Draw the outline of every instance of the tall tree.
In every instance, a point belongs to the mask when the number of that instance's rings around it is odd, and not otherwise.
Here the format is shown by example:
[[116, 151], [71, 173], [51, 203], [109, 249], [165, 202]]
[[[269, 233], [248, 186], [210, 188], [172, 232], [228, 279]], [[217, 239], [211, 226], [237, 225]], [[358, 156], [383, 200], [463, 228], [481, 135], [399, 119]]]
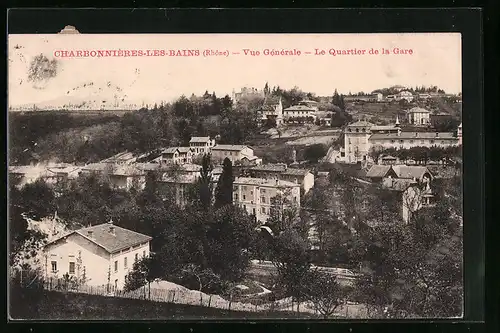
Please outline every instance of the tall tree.
[[215, 203], [214, 205], [216, 209], [226, 205], [231, 205], [233, 201], [232, 199], [233, 193], [233, 184], [234, 180], [232, 168], [232, 162], [226, 157], [223, 162], [223, 169], [218, 182], [215, 195]]

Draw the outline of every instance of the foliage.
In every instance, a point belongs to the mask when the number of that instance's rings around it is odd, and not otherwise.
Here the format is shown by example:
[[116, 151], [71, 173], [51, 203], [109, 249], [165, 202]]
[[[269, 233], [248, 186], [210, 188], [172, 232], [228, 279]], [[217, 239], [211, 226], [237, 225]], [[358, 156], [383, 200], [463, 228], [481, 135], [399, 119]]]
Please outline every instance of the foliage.
[[233, 202], [233, 182], [234, 180], [232, 168], [232, 162], [226, 157], [223, 163], [223, 169], [218, 182], [215, 195], [215, 202], [214, 206], [216, 209], [221, 207], [225, 205], [231, 205]]
[[43, 181], [37, 181], [24, 186], [19, 190], [14, 184], [10, 184], [9, 199], [9, 231], [10, 249], [9, 253], [11, 265], [16, 265], [23, 261], [34, 257], [40, 247], [44, 244], [46, 237], [42, 232], [28, 228], [28, 219], [38, 220], [54, 213], [55, 207], [55, 201], [54, 194], [48, 186]]
[[312, 282], [309, 284], [310, 288], [308, 291], [308, 299], [312, 302], [314, 309], [322, 315], [325, 319], [334, 314], [337, 308], [341, 305], [345, 303], [345, 294], [336, 279], [334, 275], [318, 271], [317, 271], [312, 274]]
[[327, 152], [327, 148], [324, 145], [320, 144], [315, 144], [310, 146], [309, 146], [305, 149], [304, 156], [305, 159], [311, 162], [318, 162], [318, 160], [325, 156]]

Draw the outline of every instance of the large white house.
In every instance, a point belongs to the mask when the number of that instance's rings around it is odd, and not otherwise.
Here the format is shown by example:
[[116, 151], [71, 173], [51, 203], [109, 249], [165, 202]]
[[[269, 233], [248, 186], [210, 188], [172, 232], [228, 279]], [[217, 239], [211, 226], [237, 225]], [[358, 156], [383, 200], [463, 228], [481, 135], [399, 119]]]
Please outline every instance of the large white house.
[[284, 164], [264, 164], [250, 168], [248, 171], [252, 178], [262, 178], [270, 180], [276, 179], [281, 180], [287, 181], [301, 185], [304, 191], [304, 194], [308, 192], [314, 185], [314, 175], [308, 169], [291, 168]]
[[415, 107], [407, 111], [408, 119], [408, 123], [414, 125], [426, 125], [430, 124], [430, 111], [422, 108], [416, 107]]
[[216, 145], [215, 144], [215, 140], [207, 136], [208, 137], [191, 137], [190, 142], [189, 140], [189, 145], [195, 155], [205, 154], [209, 154], [211, 152], [211, 148]]
[[188, 147], [171, 147], [163, 150], [159, 159], [160, 163], [173, 164], [192, 164], [193, 152], [192, 148]]
[[217, 145], [212, 148], [212, 158], [214, 161], [221, 162], [227, 157], [233, 164], [238, 161], [241, 161], [244, 157], [251, 158], [254, 156], [254, 152], [252, 148], [244, 145]]
[[86, 277], [86, 284], [94, 286], [111, 286], [118, 290], [124, 287], [125, 277], [133, 267], [134, 262], [141, 258], [149, 256], [151, 237], [143, 234], [119, 227], [111, 223], [107, 223], [76, 230], [51, 242], [44, 247], [44, 270], [47, 277], [60, 278], [67, 273], [72, 277], [79, 278]]
[[282, 204], [278, 209], [282, 209], [294, 207], [300, 208], [300, 184], [290, 182], [282, 180], [257, 178], [237, 177], [233, 183], [233, 200], [234, 204], [239, 206], [246, 210], [249, 214], [253, 214], [260, 223], [265, 223], [270, 216], [272, 204], [272, 199], [280, 195], [283, 201]]

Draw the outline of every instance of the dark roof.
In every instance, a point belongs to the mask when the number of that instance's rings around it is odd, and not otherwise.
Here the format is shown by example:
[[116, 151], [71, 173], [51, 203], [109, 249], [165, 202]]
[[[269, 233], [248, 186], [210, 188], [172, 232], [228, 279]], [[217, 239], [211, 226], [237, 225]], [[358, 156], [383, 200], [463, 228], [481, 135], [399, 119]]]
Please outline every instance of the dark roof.
[[292, 168], [288, 168], [285, 172], [282, 173], [285, 175], [301, 176], [305, 176], [308, 172], [310, 172], [309, 170], [305, 169]]
[[192, 137], [189, 142], [192, 143], [203, 143], [209, 141], [210, 141], [210, 137], [206, 136], [208, 137]]
[[383, 165], [373, 165], [368, 171], [366, 175], [366, 177], [373, 178], [381, 178], [386, 176], [390, 170], [391, 168], [391, 166]]
[[413, 166], [399, 165], [397, 166], [392, 166], [392, 168], [396, 173], [399, 179], [400, 178], [413, 179], [413, 178], [417, 179], [421, 179], [425, 173], [429, 173], [432, 178], [432, 175], [427, 167], [421, 166]]
[[350, 124], [348, 124], [348, 127], [366, 127], [370, 128], [375, 125], [371, 123], [366, 121], [358, 121]]
[[166, 149], [165, 150], [164, 148], [163, 153], [168, 154], [173, 154], [176, 152], [174, 151], [179, 151], [179, 153], [186, 153], [191, 150], [193, 150], [189, 147], [171, 147]]
[[415, 140], [422, 139], [450, 140], [458, 140], [458, 139], [453, 132], [438, 132], [438, 136], [436, 136], [436, 132], [401, 132], [400, 134], [396, 133], [375, 133], [370, 136], [369, 140], [392, 139], [402, 140], [415, 139]]
[[[150, 241], [152, 237], [119, 227], [110, 223], [105, 223], [103, 224], [95, 225], [90, 227], [79, 229], [61, 238], [65, 238], [73, 234], [77, 234], [87, 239], [106, 250], [108, 253], [114, 253], [124, 249]], [[110, 231], [110, 227], [114, 227], [114, 235]], [[60, 238], [46, 245], [47, 246], [61, 239]], [[87, 232], [92, 231], [92, 235], [90, 238]]]
[[240, 151], [246, 148], [248, 148], [253, 149], [249, 147], [244, 145], [217, 145], [213, 147], [212, 150], [221, 150], [236, 151]]
[[255, 166], [251, 168], [250, 169], [250, 170], [255, 171], [277, 172], [283, 172], [287, 169], [286, 165], [280, 164], [263, 164], [261, 165]]
[[296, 110], [309, 111], [316, 111], [316, 109], [312, 107], [310, 107], [303, 105], [295, 105], [288, 108], [284, 109], [284, 111], [292, 111]]

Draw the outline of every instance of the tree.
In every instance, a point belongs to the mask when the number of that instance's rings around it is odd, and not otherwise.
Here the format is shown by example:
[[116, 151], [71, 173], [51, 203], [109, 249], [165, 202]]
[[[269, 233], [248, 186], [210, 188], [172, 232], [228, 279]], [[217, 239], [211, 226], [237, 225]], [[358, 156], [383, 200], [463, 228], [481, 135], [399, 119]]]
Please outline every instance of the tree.
[[10, 184], [9, 199], [9, 218], [10, 262], [11, 266], [19, 264], [23, 261], [35, 257], [40, 247], [44, 244], [46, 237], [43, 233], [37, 230], [30, 229], [28, 223], [28, 219], [39, 220], [52, 214], [55, 209], [55, 200], [53, 192], [43, 181], [39, 180], [34, 183], [25, 185], [21, 190], [17, 189], [14, 184]]
[[161, 269], [160, 262], [159, 258], [154, 255], [142, 258], [134, 263], [133, 270], [126, 275], [125, 282], [124, 291], [131, 291], [136, 290], [148, 284], [149, 294], [149, 299], [151, 296], [151, 291], [150, 284], [156, 279], [161, 276]]
[[223, 163], [223, 169], [218, 182], [215, 195], [215, 202], [214, 206], [216, 209], [221, 207], [225, 205], [231, 205], [233, 201], [233, 182], [234, 180], [232, 168], [232, 162], [226, 157]]
[[308, 298], [312, 303], [316, 311], [317, 311], [326, 319], [335, 313], [336, 309], [341, 305], [345, 303], [345, 294], [336, 279], [334, 275], [319, 271], [312, 274], [312, 282], [309, 284], [310, 288], [308, 291]]
[[311, 259], [309, 253], [309, 246], [306, 240], [300, 236], [298, 232], [292, 228], [288, 228], [278, 235], [272, 245], [272, 261], [277, 270], [277, 285], [286, 296], [292, 297], [292, 300], [297, 303], [297, 309], [301, 302], [305, 301], [308, 297], [308, 290], [310, 289], [311, 275]]
[[304, 156], [305, 159], [311, 162], [318, 162], [318, 160], [325, 156], [327, 152], [327, 150], [325, 146], [321, 144], [315, 144], [310, 146], [309, 146], [305, 149]]
[[204, 211], [208, 211], [211, 206], [212, 202], [212, 170], [213, 170], [210, 159], [210, 155], [204, 155], [202, 162], [202, 167], [200, 170], [200, 176], [197, 183], [198, 195], [197, 199], [199, 203]]

